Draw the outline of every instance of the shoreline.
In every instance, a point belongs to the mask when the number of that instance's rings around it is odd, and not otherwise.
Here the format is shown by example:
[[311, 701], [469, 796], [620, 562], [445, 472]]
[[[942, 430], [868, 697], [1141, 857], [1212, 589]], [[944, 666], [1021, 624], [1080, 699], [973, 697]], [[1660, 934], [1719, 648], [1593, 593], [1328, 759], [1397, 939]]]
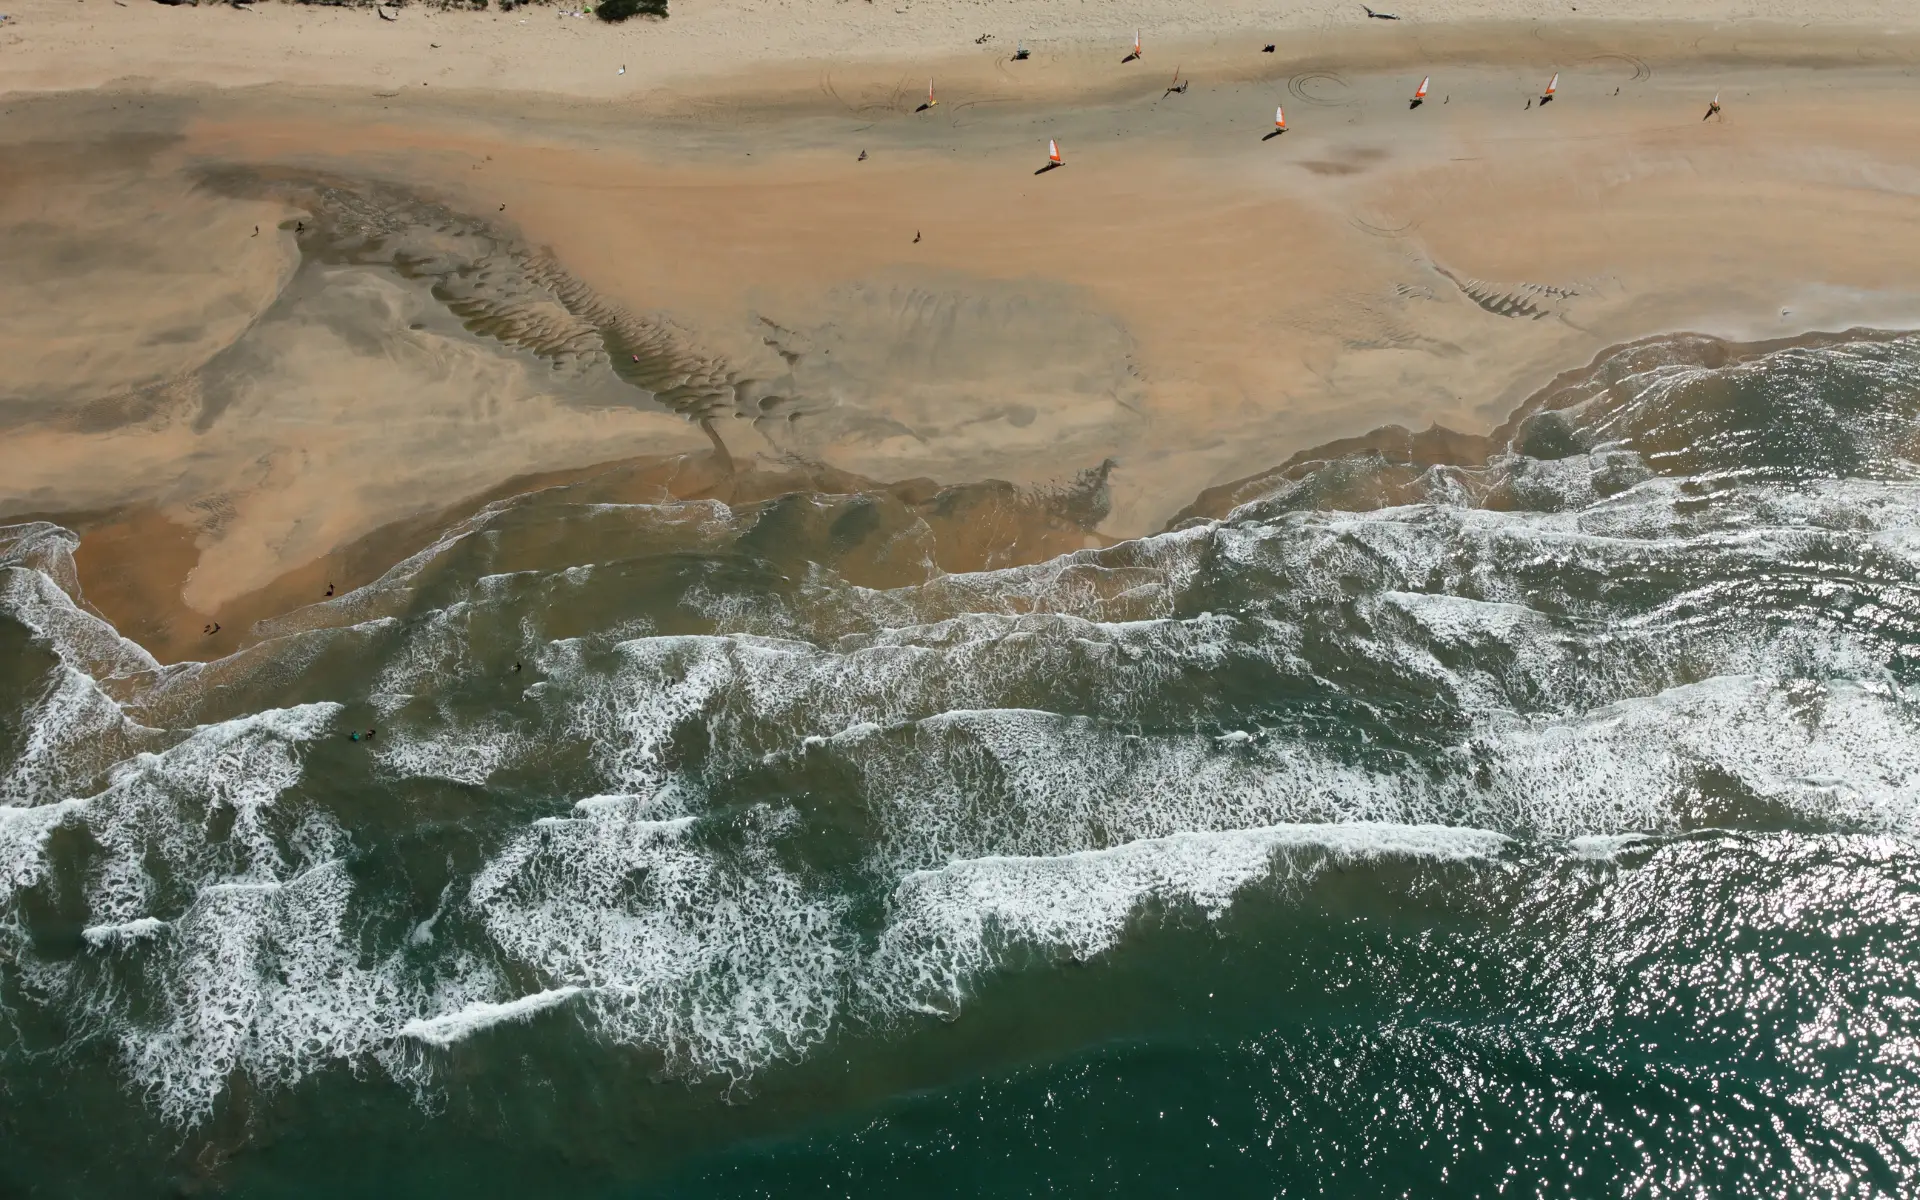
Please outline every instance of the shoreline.
[[[1312, 471], [1338, 461], [1374, 459], [1420, 473], [1435, 467], [1482, 471], [1521, 440], [1528, 420], [1586, 401], [1604, 387], [1604, 367], [1643, 353], [1662, 365], [1732, 366], [1784, 350], [1887, 341], [1911, 335], [1913, 330], [1858, 329], [1814, 331], [1753, 342], [1734, 342], [1687, 330], [1609, 346], [1584, 364], [1558, 373], [1485, 435], [1432, 424], [1422, 430], [1389, 424], [1306, 448], [1253, 475], [1201, 489], [1159, 529], [1131, 538], [1101, 537], [1075, 510], [1075, 501], [990, 479], [946, 487], [926, 479], [881, 481], [807, 470], [735, 470], [715, 453], [620, 460], [514, 479], [431, 513], [396, 521], [282, 575], [214, 614], [235, 624], [211, 637], [191, 637], [188, 626], [202, 615], [180, 602], [177, 582], [194, 564], [191, 532], [145, 504], [95, 512], [27, 513], [0, 519], [0, 529], [42, 521], [78, 535], [74, 560], [81, 603], [166, 666], [218, 660], [304, 625], [297, 614], [349, 597], [487, 509], [512, 509], [577, 492], [575, 503], [680, 504], [712, 500], [738, 511], [801, 496], [812, 502], [852, 501], [879, 505], [920, 528], [926, 571], [884, 555], [838, 566], [855, 586], [878, 588], [919, 585], [934, 577], [1034, 565], [1080, 550], [1104, 549], [1230, 518], [1235, 510], [1273, 496]], [[1356, 512], [1403, 502], [1384, 494], [1351, 496]], [[904, 527], [894, 524], [868, 536], [897, 541]]]

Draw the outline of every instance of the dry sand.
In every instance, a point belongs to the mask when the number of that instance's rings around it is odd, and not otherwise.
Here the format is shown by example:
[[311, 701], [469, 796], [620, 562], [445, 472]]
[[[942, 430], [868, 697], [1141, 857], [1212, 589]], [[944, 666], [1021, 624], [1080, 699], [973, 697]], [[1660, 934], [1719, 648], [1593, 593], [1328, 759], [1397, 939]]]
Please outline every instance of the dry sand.
[[[1808, 330], [1919, 324], [1920, 16], [1888, 3], [1820, 4], [1767, 4], [1695, 6], [1708, 21], [1656, 24], [1653, 4], [1407, 4], [1403, 23], [1367, 22], [1354, 5], [1277, 15], [1260, 5], [680, 4], [672, 20], [610, 29], [554, 13], [401, 15], [271, 6], [255, 12], [31, 0], [0, 25], [0, 374], [0, 516], [91, 513], [93, 599], [171, 655], [199, 651], [165, 632], [271, 616], [339, 567], [348, 586], [383, 565], [366, 547], [516, 479], [616, 460], [702, 457], [719, 436], [744, 496], [742, 479], [1010, 481], [1045, 491], [1113, 459], [1100, 537], [1155, 530], [1204, 489], [1257, 473], [1307, 446], [1391, 422], [1484, 432], [1557, 373], [1616, 343], [1683, 328], [1748, 340]], [[645, 476], [668, 492], [719, 488], [705, 470]], [[1118, 63], [1135, 23], [1150, 31], [1146, 62]], [[1060, 139], [1069, 166], [1037, 177], [1048, 137]], [[1561, 95], [1546, 110], [1526, 103], [1557, 69]], [[1275, 103], [1287, 105], [1290, 133], [1265, 141]], [[1428, 73], [1434, 95], [1416, 112], [1406, 99]], [[932, 73], [941, 104], [916, 114]], [[1163, 95], [1176, 65], [1190, 90]], [[992, 559], [975, 546], [948, 569]], [[1725, 118], [1699, 119], [1718, 90]], [[1035, 57], [1008, 61], [1016, 35]]]

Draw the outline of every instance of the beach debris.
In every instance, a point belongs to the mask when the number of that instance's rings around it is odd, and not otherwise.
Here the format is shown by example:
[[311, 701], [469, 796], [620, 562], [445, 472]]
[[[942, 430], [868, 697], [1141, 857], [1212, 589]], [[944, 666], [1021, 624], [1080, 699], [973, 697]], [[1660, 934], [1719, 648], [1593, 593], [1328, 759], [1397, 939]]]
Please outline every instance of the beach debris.
[[1410, 110], [1420, 107], [1424, 102], [1428, 94], [1430, 86], [1430, 76], [1423, 79], [1411, 100], [1409, 106]]
[[1552, 101], [1556, 93], [1558, 80], [1558, 72], [1555, 72], [1540, 99], [1540, 103], [1543, 107]]
[[1163, 98], [1168, 95], [1177, 94], [1185, 94], [1189, 84], [1180, 78], [1179, 68], [1177, 66], [1172, 80], [1163, 94]]
[[1283, 134], [1287, 131], [1287, 127], [1283, 107], [1276, 107], [1275, 129], [1264, 136], [1262, 140], [1270, 140]]
[[1016, 50], [1013, 55], [1013, 61], [1027, 61], [1030, 57], [1030, 52], [1024, 45], [1024, 41], [1017, 41]]
[[1362, 6], [1368, 18], [1384, 20], [1397, 21], [1401, 19], [1398, 15], [1389, 13], [1377, 12], [1369, 7]]
[[1705, 115], [1702, 119], [1705, 121], [1721, 113], [1720, 93], [1716, 92]]
[[1064, 166], [1064, 161], [1055, 139], [1049, 139], [1048, 162], [1036, 171], [1035, 175], [1042, 174]]
[[1134, 35], [1132, 46], [1128, 55], [1121, 60], [1123, 64], [1141, 59], [1143, 54], [1140, 35], [1137, 29]]
[[989, 33], [984, 33], [973, 41], [975, 45], [984, 45], [992, 39], [993, 35]]
[[938, 104], [935, 94], [933, 81], [930, 77], [929, 81], [926, 101], [915, 110], [917, 112], [925, 112]]

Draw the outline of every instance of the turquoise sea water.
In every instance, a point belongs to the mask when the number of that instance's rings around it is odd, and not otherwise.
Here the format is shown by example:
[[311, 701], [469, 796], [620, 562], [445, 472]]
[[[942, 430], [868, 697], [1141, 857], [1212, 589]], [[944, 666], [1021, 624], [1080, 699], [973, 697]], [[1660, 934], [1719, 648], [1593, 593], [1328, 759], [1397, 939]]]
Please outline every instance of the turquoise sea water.
[[874, 586], [871, 563], [914, 564], [919, 543], [864, 496], [796, 495], [758, 505], [607, 503], [590, 481], [493, 504], [369, 586], [274, 622], [258, 645], [219, 662], [162, 668], [78, 603], [70, 532], [42, 522], [0, 532], [0, 1194], [62, 1196], [1168, 1194], [1390, 1196], [1903, 1196], [1920, 1175], [1920, 709], [1920, 337], [1856, 335], [1743, 353], [1687, 337], [1620, 350], [1553, 395], [1487, 465], [1417, 469], [1366, 454], [1305, 465], [1226, 517], [1027, 567]]

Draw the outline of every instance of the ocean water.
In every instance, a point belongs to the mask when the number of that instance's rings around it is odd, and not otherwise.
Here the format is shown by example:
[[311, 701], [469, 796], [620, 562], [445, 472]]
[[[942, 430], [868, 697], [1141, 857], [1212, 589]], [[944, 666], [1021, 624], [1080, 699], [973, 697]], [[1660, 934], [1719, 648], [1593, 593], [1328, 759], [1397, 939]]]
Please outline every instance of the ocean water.
[[277, 620], [230, 659], [163, 667], [83, 605], [68, 531], [46, 522], [0, 529], [0, 1195], [650, 1195], [1901, 1196], [1920, 1186], [1920, 338], [1859, 334], [1747, 349], [1684, 336], [1617, 350], [1510, 421], [1488, 461], [1423, 467], [1364, 452], [1297, 465], [1240, 507], [1147, 538], [1005, 570], [940, 575], [902, 511], [861, 495], [794, 495], [753, 505], [612, 503], [586, 482], [493, 503], [369, 585]]

